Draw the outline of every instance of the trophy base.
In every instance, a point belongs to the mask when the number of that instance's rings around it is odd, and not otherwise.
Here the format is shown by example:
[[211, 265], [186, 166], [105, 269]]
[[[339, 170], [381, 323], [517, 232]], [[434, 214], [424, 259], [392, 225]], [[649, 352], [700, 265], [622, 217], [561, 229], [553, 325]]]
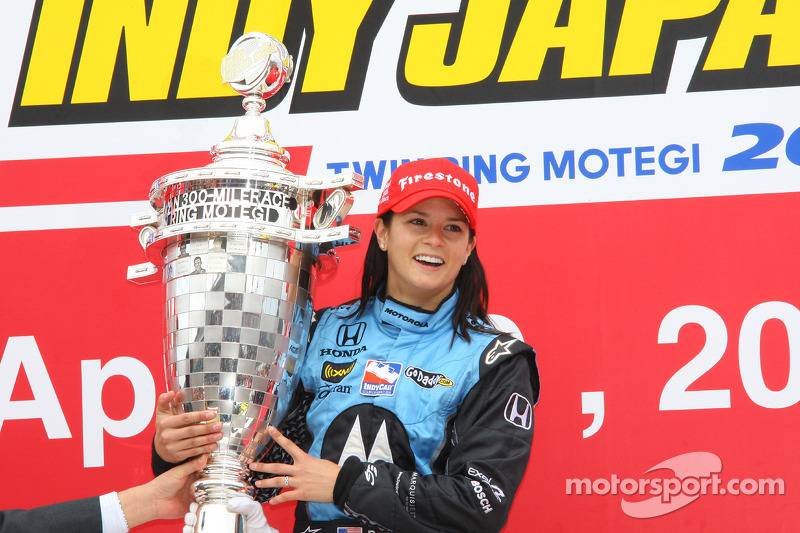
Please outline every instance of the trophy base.
[[207, 502], [199, 505], [196, 511], [196, 518], [193, 533], [245, 533], [245, 523], [243, 515], [228, 511], [225, 502]]

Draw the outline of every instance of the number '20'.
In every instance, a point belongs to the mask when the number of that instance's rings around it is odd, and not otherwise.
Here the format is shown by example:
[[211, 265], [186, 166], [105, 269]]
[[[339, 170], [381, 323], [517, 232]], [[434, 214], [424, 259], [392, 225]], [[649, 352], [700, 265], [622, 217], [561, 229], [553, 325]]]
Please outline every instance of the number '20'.
[[[800, 310], [787, 303], [774, 301], [759, 304], [748, 312], [742, 323], [739, 339], [739, 369], [745, 391], [752, 401], [762, 407], [775, 409], [789, 407], [800, 401]], [[728, 337], [726, 325], [719, 315], [708, 307], [689, 305], [671, 310], [663, 319], [658, 334], [658, 344], [677, 343], [679, 330], [686, 324], [699, 324], [706, 332], [706, 342], [700, 352], [674, 374], [666, 383], [661, 394], [659, 410], [681, 410], [730, 408], [730, 389], [700, 390], [686, 390], [698, 379], [720, 361], [727, 347]], [[783, 323], [787, 331], [790, 357], [789, 366], [789, 376], [785, 387], [777, 391], [769, 389], [764, 381], [761, 363], [761, 335], [764, 324], [771, 319], [777, 319]]]
[[[780, 126], [769, 123], [750, 123], [733, 126], [732, 138], [752, 134], [756, 139], [755, 144], [746, 150], [726, 158], [723, 164], [723, 171], [732, 171], [766, 169], [772, 169], [777, 168], [779, 157], [760, 157], [777, 147], [784, 140], [784, 131]], [[800, 165], [800, 127], [787, 138], [785, 149], [787, 158], [795, 165]]]

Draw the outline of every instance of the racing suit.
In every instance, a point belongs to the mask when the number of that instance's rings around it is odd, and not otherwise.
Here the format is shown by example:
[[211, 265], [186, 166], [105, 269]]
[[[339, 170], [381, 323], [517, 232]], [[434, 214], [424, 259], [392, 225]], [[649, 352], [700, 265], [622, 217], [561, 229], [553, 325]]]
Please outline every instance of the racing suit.
[[411, 308], [389, 298], [372, 298], [363, 314], [348, 318], [355, 308], [348, 305], [321, 311], [299, 375], [304, 390], [314, 395], [305, 419], [313, 439], [308, 453], [343, 465], [334, 490], [334, 503], [298, 502], [295, 531], [338, 531], [330, 526], [360, 525], [363, 531], [430, 532], [437, 531], [499, 531], [505, 524], [511, 503], [525, 471], [532, 443], [533, 409], [539, 395], [539, 377], [532, 348], [511, 336], [470, 331], [471, 343], [453, 334], [453, 311], [459, 294], [455, 292], [433, 312]]

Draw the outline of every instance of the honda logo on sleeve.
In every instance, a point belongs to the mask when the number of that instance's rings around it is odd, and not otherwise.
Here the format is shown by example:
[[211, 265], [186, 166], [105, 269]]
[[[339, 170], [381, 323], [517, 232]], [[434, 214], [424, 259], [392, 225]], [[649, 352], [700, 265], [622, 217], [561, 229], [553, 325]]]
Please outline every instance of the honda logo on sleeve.
[[366, 329], [366, 322], [360, 322], [355, 324], [347, 324], [341, 325], [337, 333], [337, 344], [342, 347], [347, 346], [355, 346], [361, 343]]
[[526, 430], [531, 429], [533, 420], [533, 411], [530, 402], [523, 396], [517, 393], [513, 393], [510, 397], [505, 407], [504, 416], [507, 421], [516, 426]]

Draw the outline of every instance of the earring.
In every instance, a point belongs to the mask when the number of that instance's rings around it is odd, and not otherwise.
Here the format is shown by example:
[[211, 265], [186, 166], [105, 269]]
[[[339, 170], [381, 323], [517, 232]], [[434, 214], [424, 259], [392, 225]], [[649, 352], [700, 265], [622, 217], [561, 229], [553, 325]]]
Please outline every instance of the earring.
[[379, 243], [379, 247], [381, 250], [385, 250], [386, 246], [385, 243], [381, 243], [383, 242]]
[[468, 260], [469, 256], [468, 256], [463, 260], [462, 265], [466, 265], [466, 264]]

